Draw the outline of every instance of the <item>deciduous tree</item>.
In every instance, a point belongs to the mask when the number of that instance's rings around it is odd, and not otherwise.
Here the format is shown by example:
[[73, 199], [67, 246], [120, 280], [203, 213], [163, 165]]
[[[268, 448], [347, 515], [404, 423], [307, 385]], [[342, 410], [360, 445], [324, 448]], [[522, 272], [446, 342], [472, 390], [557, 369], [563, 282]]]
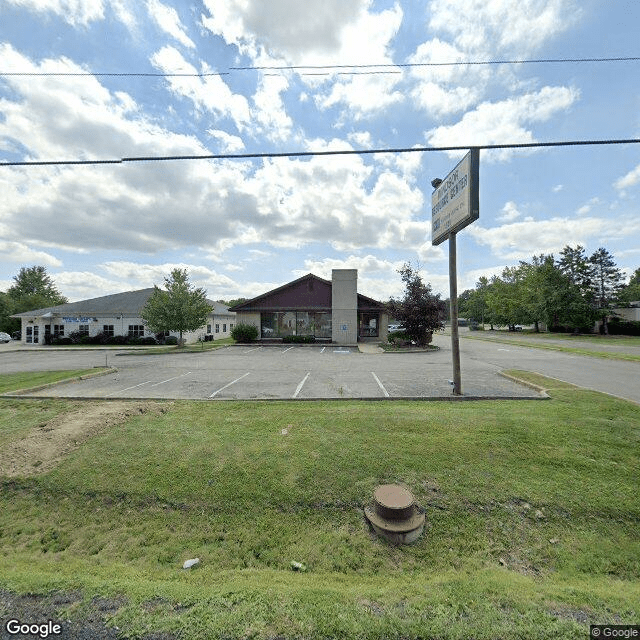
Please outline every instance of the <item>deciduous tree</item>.
[[425, 346], [431, 342], [433, 331], [444, 328], [444, 319], [446, 315], [445, 303], [440, 298], [440, 294], [434, 294], [430, 284], [425, 284], [418, 272], [418, 268], [414, 269], [409, 263], [405, 263], [402, 268], [398, 270], [405, 285], [405, 292], [402, 300], [391, 299], [389, 303], [389, 311], [391, 316], [401, 322], [410, 338], [420, 346]]
[[162, 332], [177, 331], [180, 335], [179, 344], [183, 345], [183, 332], [196, 330], [205, 324], [208, 316], [212, 312], [212, 307], [206, 299], [206, 291], [201, 288], [194, 288], [189, 282], [187, 270], [175, 268], [165, 280], [165, 291], [156, 286], [142, 311], [142, 317], [145, 323], [156, 333]]

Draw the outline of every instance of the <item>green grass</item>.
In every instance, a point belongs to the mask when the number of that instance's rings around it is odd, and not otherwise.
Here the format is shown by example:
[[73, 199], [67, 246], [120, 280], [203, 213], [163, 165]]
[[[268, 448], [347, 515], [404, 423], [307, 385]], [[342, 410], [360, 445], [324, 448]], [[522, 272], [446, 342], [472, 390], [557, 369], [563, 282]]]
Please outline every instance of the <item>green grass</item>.
[[[51, 472], [36, 477], [0, 481], [0, 586], [19, 591], [82, 590], [86, 603], [96, 595], [122, 598], [122, 606], [110, 621], [128, 634], [181, 630], [184, 638], [330, 638], [586, 638], [588, 626], [578, 621], [636, 623], [640, 616], [640, 499], [636, 484], [640, 467], [640, 410], [634, 404], [532, 375], [528, 381], [550, 389], [551, 401], [495, 401], [460, 403], [393, 402], [235, 403], [174, 402], [161, 404], [166, 413], [137, 415], [86, 442]], [[373, 536], [361, 513], [378, 483], [404, 483], [426, 509], [428, 528], [415, 545], [395, 547]], [[14, 423], [32, 424], [43, 415], [58, 415], [79, 405], [58, 401], [3, 401], [0, 410], [12, 413]], [[193, 570], [182, 571], [182, 561], [197, 556], [202, 563]], [[306, 563], [305, 574], [291, 571], [291, 560]]]
[[[235, 340], [229, 337], [208, 342], [199, 342], [178, 347], [177, 345], [161, 346], [153, 346], [146, 349], [137, 349], [126, 354], [129, 355], [152, 355], [163, 354], [196, 352], [214, 350], [229, 345], [235, 344]], [[126, 346], [122, 347], [126, 349]]]
[[54, 371], [26, 372], [6, 374], [0, 375], [0, 393], [6, 393], [22, 389], [40, 386], [71, 379], [94, 373], [100, 369], [87, 369]]

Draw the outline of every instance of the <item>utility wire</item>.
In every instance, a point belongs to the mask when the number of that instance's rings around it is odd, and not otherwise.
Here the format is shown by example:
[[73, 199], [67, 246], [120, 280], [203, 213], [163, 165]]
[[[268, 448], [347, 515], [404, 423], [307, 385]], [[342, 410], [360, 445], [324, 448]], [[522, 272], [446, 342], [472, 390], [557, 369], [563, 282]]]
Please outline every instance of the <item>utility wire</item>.
[[129, 163], [193, 160], [222, 160], [284, 158], [347, 155], [369, 155], [391, 153], [405, 153], [447, 151], [464, 151], [474, 148], [481, 150], [504, 149], [517, 149], [555, 147], [632, 144], [640, 144], [640, 139], [631, 139], [587, 140], [501, 144], [421, 147], [351, 150], [339, 150], [255, 153], [235, 154], [176, 155], [170, 156], [144, 156], [124, 157], [119, 159], [23, 161], [0, 162], [0, 167], [40, 166], [87, 165], [122, 164]]
[[[85, 76], [106, 77], [148, 77], [152, 78], [175, 77], [194, 77], [203, 78], [217, 76], [228, 76], [231, 72], [248, 71], [304, 71], [298, 75], [308, 76], [329, 75], [367, 75], [401, 73], [392, 69], [399, 69], [429, 67], [534, 64], [591, 63], [634, 62], [640, 61], [640, 56], [623, 57], [555, 58], [540, 59], [457, 61], [413, 63], [402, 63], [334, 65], [246, 66], [230, 67], [228, 71], [194, 73], [182, 72], [171, 73], [147, 72], [9, 72], [0, 71], [0, 76], [7, 77], [81, 77]], [[349, 68], [353, 71], [343, 71]], [[369, 71], [359, 71], [365, 68]]]

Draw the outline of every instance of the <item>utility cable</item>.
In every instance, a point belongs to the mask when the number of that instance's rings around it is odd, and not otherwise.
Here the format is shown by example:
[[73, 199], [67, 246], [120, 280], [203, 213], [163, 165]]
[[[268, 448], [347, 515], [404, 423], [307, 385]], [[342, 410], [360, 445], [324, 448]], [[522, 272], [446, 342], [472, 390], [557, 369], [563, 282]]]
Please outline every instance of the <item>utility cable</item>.
[[124, 157], [119, 159], [89, 160], [45, 160], [0, 162], [0, 167], [39, 166], [90, 165], [121, 164], [129, 163], [196, 160], [229, 160], [306, 157], [346, 155], [372, 155], [376, 154], [428, 152], [441, 151], [467, 151], [473, 148], [481, 150], [506, 149], [518, 149], [556, 147], [633, 144], [640, 144], [640, 139], [631, 139], [583, 140], [501, 144], [477, 145], [465, 145], [426, 147], [419, 146], [402, 148], [333, 150], [317, 151], [276, 152], [229, 154], [176, 155], [168, 156], [140, 156]]

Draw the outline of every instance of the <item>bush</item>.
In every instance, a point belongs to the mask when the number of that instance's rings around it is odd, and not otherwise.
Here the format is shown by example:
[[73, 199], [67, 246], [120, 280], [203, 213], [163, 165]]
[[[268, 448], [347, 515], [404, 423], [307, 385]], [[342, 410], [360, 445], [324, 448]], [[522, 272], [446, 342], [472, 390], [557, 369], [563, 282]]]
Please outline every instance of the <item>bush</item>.
[[640, 336], [640, 322], [636, 321], [622, 321], [617, 318], [613, 318], [608, 323], [608, 330], [610, 335], [623, 335]]
[[51, 345], [68, 345], [72, 344], [72, 341], [70, 337], [55, 337], [51, 339]]
[[283, 343], [315, 343], [316, 341], [315, 336], [311, 335], [289, 335], [282, 338]]
[[241, 324], [237, 324], [234, 328], [231, 333], [232, 338], [237, 342], [252, 342], [257, 339], [258, 335], [258, 329], [253, 325]]
[[164, 340], [164, 344], [167, 345], [177, 345], [178, 343], [178, 338], [175, 336], [166, 336]]

